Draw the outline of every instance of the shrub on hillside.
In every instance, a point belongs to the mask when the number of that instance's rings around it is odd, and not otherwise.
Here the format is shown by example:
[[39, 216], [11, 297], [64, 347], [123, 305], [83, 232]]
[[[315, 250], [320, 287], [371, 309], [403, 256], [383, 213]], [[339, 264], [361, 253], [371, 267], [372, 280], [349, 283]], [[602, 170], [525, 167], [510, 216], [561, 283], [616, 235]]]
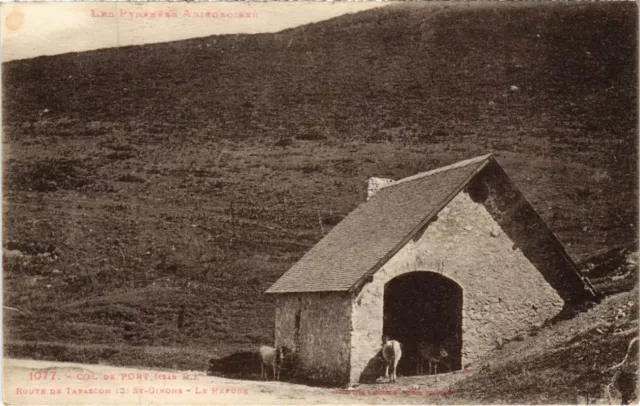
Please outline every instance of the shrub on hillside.
[[146, 180], [136, 175], [130, 174], [123, 174], [125, 175], [121, 175], [118, 179], [118, 181], [122, 182], [135, 183], [142, 183], [146, 182]]
[[295, 139], [299, 140], [310, 141], [316, 141], [325, 140], [329, 137], [320, 130], [314, 128], [300, 133], [295, 136]]
[[15, 190], [24, 190], [40, 192], [51, 192], [60, 189], [66, 190], [79, 188], [94, 181], [89, 179], [84, 172], [83, 162], [78, 159], [56, 158], [47, 158], [41, 161], [36, 161], [30, 164], [25, 167], [21, 167], [17, 164], [13, 165], [7, 173], [7, 188]]
[[284, 138], [280, 138], [274, 145], [280, 147], [284, 147], [289, 146], [293, 144], [293, 139], [286, 137], [282, 137]]

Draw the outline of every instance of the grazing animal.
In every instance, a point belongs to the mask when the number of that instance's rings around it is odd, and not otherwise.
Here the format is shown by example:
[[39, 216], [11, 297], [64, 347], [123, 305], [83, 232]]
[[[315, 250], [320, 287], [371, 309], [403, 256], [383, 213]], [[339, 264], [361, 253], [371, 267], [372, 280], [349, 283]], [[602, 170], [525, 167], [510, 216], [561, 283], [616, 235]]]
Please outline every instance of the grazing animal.
[[437, 374], [438, 364], [448, 357], [448, 354], [442, 345], [423, 342], [418, 343], [418, 361], [416, 370], [417, 374], [422, 374], [424, 361], [426, 360], [428, 365], [428, 374]]
[[398, 341], [389, 339], [389, 337], [385, 336], [382, 339], [382, 349], [381, 351], [385, 366], [385, 378], [389, 379], [389, 369], [392, 364], [393, 366], [393, 370], [390, 379], [391, 382], [396, 382], [397, 374], [397, 367], [402, 355], [401, 345]]
[[279, 380], [282, 367], [284, 363], [284, 360], [289, 351], [288, 348], [282, 346], [275, 348], [267, 346], [263, 346], [260, 348], [261, 366], [261, 378], [267, 379], [267, 372], [266, 368], [272, 368], [273, 372], [273, 380]]

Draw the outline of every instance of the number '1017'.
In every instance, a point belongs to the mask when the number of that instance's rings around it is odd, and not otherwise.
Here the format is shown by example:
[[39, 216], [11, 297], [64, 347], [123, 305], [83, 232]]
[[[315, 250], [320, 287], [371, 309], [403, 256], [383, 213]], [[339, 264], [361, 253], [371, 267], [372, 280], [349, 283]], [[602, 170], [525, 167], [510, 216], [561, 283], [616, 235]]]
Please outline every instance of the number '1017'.
[[29, 374], [29, 380], [45, 380], [49, 379], [54, 380], [56, 375], [56, 371], [51, 371], [46, 370], [42, 371], [31, 371]]

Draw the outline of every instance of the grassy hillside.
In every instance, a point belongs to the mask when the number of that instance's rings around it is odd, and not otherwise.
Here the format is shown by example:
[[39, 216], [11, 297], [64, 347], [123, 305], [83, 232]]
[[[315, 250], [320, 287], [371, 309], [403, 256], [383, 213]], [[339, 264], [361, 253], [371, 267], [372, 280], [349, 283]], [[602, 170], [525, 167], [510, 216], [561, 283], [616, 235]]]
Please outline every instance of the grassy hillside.
[[[389, 6], [272, 34], [219, 36], [164, 44], [119, 48], [3, 63], [4, 304], [20, 311], [5, 311], [5, 338], [10, 341], [49, 343], [54, 346], [118, 345], [122, 348], [188, 348], [219, 355], [273, 341], [273, 301], [262, 292], [365, 197], [365, 180], [371, 176], [402, 177], [492, 151], [576, 259], [636, 241], [637, 193], [636, 101], [637, 97], [636, 7], [632, 2], [568, 4], [430, 4]], [[157, 354], [139, 358], [141, 363], [157, 362]], [[101, 359], [116, 359], [118, 354], [106, 350]], [[183, 305], [185, 309], [181, 330], [177, 322]]]
[[[496, 350], [490, 360], [477, 366], [467, 378], [454, 384], [451, 390], [453, 394], [451, 403], [540, 404], [594, 404], [596, 399], [605, 398], [605, 388], [612, 380], [614, 373], [604, 371], [624, 359], [630, 339], [638, 335], [638, 289], [609, 297], [603, 303], [576, 317], [542, 329], [531, 336], [508, 344], [502, 349]], [[613, 399], [607, 399], [607, 404], [619, 404], [619, 391], [613, 387], [609, 392]]]

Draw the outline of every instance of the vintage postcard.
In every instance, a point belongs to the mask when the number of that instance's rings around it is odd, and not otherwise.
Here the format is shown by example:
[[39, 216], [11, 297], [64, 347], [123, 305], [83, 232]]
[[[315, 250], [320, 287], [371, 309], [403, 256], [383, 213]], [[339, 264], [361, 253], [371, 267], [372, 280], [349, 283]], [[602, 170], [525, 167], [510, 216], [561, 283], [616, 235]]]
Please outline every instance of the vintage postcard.
[[8, 404], [622, 404], [638, 403], [638, 11], [636, 2], [337, 2], [119, 3], [19, 3], [2, 5], [2, 162], [3, 400]]

